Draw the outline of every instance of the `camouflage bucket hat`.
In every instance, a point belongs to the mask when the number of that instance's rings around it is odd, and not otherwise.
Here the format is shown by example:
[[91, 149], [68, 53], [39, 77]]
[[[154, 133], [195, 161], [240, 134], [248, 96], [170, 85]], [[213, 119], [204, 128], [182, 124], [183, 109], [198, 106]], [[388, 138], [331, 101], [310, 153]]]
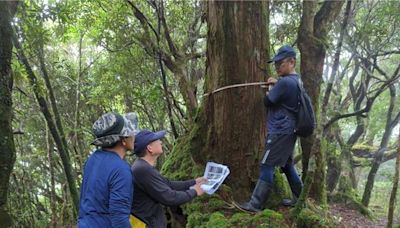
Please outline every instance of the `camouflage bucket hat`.
[[123, 115], [116, 113], [107, 113], [102, 115], [98, 120], [94, 122], [92, 129], [93, 133], [97, 138], [91, 144], [94, 145], [104, 147], [110, 146], [119, 141], [123, 137], [135, 136], [138, 132], [138, 119], [136, 113], [127, 113]]

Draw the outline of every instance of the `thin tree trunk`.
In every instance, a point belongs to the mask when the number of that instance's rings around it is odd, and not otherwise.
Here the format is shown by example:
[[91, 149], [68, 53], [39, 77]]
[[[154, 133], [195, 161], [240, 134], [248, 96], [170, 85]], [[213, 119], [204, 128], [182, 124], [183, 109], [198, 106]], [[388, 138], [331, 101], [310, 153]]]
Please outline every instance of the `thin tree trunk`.
[[0, 1], [0, 130], [0, 185], [0, 221], [5, 228], [12, 225], [12, 219], [6, 209], [10, 175], [13, 169], [16, 157], [16, 151], [14, 141], [12, 126], [12, 118], [13, 114], [12, 101], [12, 97], [13, 79], [11, 66], [12, 50], [13, 47], [12, 42], [12, 28], [10, 23], [14, 13], [11, 10], [11, 3], [4, 1]]
[[[162, 60], [162, 56], [161, 52], [157, 51], [158, 59], [158, 63], [160, 68], [160, 72], [161, 76], [163, 89], [166, 103], [168, 116], [171, 128], [174, 138], [177, 139], [179, 135], [178, 134], [173, 118], [172, 111], [172, 107], [168, 90], [167, 79]], [[161, 1], [160, 0], [159, 5], [158, 17], [157, 30], [158, 34], [162, 33], [161, 32], [161, 27], [162, 19], [164, 15], [164, 11], [163, 2]], [[157, 38], [157, 44], [159, 47], [160, 43], [160, 42], [159, 38]]]
[[73, 213], [75, 218], [79, 208], [79, 196], [78, 192], [76, 188], [76, 183], [71, 164], [66, 147], [65, 147], [61, 137], [53, 120], [45, 98], [43, 97], [39, 82], [30, 65], [15, 34], [14, 33], [13, 38], [14, 47], [15, 45], [17, 51], [18, 58], [21, 63], [25, 67], [29, 81], [33, 89], [36, 98], [43, 114], [46, 120], [46, 122], [55, 142], [61, 158], [65, 174], [67, 179], [71, 197], [73, 201], [73, 206], [74, 210]]
[[383, 158], [384, 154], [387, 149], [387, 146], [394, 127], [396, 126], [400, 119], [400, 111], [392, 120], [393, 110], [395, 106], [396, 96], [396, 90], [394, 85], [389, 86], [391, 99], [387, 113], [387, 117], [385, 129], [380, 145], [380, 147], [376, 153], [370, 172], [369, 172], [363, 195], [362, 200], [362, 204], [367, 207], [368, 207], [372, 191], [373, 190], [376, 173], [377, 173]]
[[171, 128], [174, 137], [176, 140], [179, 136], [173, 119], [172, 110], [172, 106], [171, 104], [169, 95], [167, 82], [162, 60], [161, 61], [161, 56], [159, 53], [159, 57], [158, 61], [160, 68], [160, 73], [161, 73], [163, 89], [166, 102], [167, 106], [167, 111]]
[[[323, 66], [326, 53], [326, 47], [322, 40], [325, 40], [334, 20], [338, 16], [344, 1], [325, 1], [317, 13], [317, 1], [303, 1], [303, 12], [298, 33], [298, 44], [301, 54], [301, 73], [305, 87], [313, 101], [314, 110], [318, 113], [319, 107], [319, 103], [318, 98], [320, 94], [320, 90], [323, 70]], [[320, 149], [322, 133], [322, 127], [317, 127], [316, 131], [313, 136], [301, 140], [303, 152], [303, 156], [302, 160], [303, 164], [303, 179], [306, 178], [310, 158], [313, 154], [315, 157], [315, 170], [311, 188], [309, 194], [317, 203], [326, 204], [325, 177], [326, 177], [325, 162], [325, 153]], [[317, 114], [317, 123], [319, 123], [320, 118]]]
[[390, 197], [389, 203], [388, 218], [388, 222], [387, 226], [388, 228], [392, 228], [393, 226], [393, 216], [395, 208], [395, 205], [397, 193], [399, 179], [400, 159], [400, 130], [399, 132], [397, 146], [397, 152], [395, 170], [395, 174], [393, 180], [393, 185]]
[[[53, 111], [55, 122], [56, 127], [62, 143], [65, 148], [67, 148], [67, 143], [62, 125], [61, 118], [57, 107], [56, 100], [52, 87], [45, 63], [44, 58], [43, 48], [38, 49], [38, 58], [40, 63], [40, 67], [42, 72], [46, 87], [49, 94], [50, 102], [51, 107]], [[66, 154], [69, 158], [69, 153], [67, 149]]]
[[83, 32], [80, 33], [79, 48], [79, 67], [76, 82], [75, 108], [74, 123], [74, 135], [75, 147], [78, 151], [77, 154], [78, 156], [79, 170], [82, 170], [83, 164], [83, 157], [84, 149], [82, 145], [81, 139], [80, 128], [80, 112], [81, 82], [82, 72], [83, 74], [82, 65], [82, 50], [83, 36], [84, 36]]
[[58, 227], [57, 226], [57, 214], [55, 192], [55, 182], [54, 171], [53, 152], [53, 144], [51, 138], [51, 134], [47, 128], [46, 131], [47, 146], [48, 156], [49, 167], [50, 177], [50, 201], [51, 215], [51, 219], [50, 226], [54, 228]]
[[321, 115], [323, 118], [325, 117], [327, 112], [328, 104], [332, 90], [334, 81], [339, 68], [341, 50], [345, 33], [347, 26], [349, 18], [351, 7], [351, 0], [348, 0], [347, 3], [344, 15], [343, 23], [342, 23], [337, 45], [336, 50], [334, 57], [334, 62], [332, 68], [331, 74], [329, 78], [323, 99], [321, 109]]

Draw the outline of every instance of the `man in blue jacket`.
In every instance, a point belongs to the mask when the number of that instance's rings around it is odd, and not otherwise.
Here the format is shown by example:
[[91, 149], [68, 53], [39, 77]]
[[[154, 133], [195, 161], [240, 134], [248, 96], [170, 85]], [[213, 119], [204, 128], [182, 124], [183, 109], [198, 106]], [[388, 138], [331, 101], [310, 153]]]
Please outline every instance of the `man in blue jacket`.
[[92, 144], [99, 147], [89, 158], [85, 164], [81, 189], [79, 217], [78, 224], [78, 228], [111, 227], [131, 228], [129, 218], [133, 195], [132, 174], [128, 163], [123, 160], [127, 152], [134, 150], [134, 142], [137, 129], [137, 119], [136, 114], [130, 113], [123, 115], [115, 113], [107, 113], [100, 117], [93, 125], [93, 132], [96, 138]]
[[268, 131], [267, 133], [265, 153], [261, 162], [261, 167], [260, 176], [257, 183], [250, 200], [239, 206], [243, 209], [253, 212], [257, 212], [263, 209], [263, 206], [272, 190], [275, 167], [280, 167], [285, 174], [287, 178], [295, 200], [284, 200], [283, 204], [286, 206], [293, 206], [301, 192], [303, 184], [297, 173], [293, 163], [293, 153], [295, 144], [297, 137], [295, 133], [296, 119], [293, 110], [298, 110], [298, 107], [300, 91], [298, 85], [299, 77], [295, 71], [296, 57], [296, 52], [292, 47], [285, 45], [278, 50], [278, 52], [270, 62], [274, 62], [276, 72], [280, 76], [279, 80], [270, 77], [267, 82], [275, 86], [264, 96], [264, 104], [268, 109], [267, 127]]

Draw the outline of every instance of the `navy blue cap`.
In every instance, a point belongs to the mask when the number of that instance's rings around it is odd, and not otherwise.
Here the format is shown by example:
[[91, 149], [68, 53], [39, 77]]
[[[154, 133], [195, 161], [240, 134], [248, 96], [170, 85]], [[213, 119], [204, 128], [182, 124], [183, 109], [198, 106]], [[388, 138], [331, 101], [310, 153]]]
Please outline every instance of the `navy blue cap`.
[[151, 142], [164, 138], [165, 134], [166, 134], [166, 130], [158, 131], [159, 132], [154, 132], [147, 130], [142, 130], [135, 136], [134, 151], [134, 153], [139, 153], [143, 151]]
[[272, 60], [268, 61], [268, 63], [277, 62], [286, 58], [291, 57], [296, 58], [296, 53], [294, 49], [290, 46], [289, 45], [285, 45], [280, 48], [279, 49], [277, 53], [273, 58]]

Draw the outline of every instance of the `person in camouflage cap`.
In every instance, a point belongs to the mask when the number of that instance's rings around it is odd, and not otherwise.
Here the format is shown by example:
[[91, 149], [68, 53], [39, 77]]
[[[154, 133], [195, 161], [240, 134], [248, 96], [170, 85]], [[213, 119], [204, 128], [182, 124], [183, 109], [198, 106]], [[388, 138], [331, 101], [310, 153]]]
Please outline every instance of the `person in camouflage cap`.
[[93, 125], [92, 129], [94, 134], [97, 138], [92, 142], [92, 146], [93, 145], [105, 148], [110, 147], [114, 145], [124, 137], [134, 136], [137, 132], [137, 115], [134, 113], [128, 113], [123, 116], [115, 113], [107, 113], [99, 118]]
[[129, 220], [130, 212], [133, 196], [132, 173], [128, 164], [124, 159], [127, 151], [133, 151], [138, 122], [136, 113], [129, 113], [122, 115], [115, 113], [106, 113], [99, 118], [93, 125], [92, 129], [96, 139], [91, 143], [98, 148], [88, 159], [85, 164], [82, 183], [78, 224], [78, 228], [93, 227], [131, 227]]

